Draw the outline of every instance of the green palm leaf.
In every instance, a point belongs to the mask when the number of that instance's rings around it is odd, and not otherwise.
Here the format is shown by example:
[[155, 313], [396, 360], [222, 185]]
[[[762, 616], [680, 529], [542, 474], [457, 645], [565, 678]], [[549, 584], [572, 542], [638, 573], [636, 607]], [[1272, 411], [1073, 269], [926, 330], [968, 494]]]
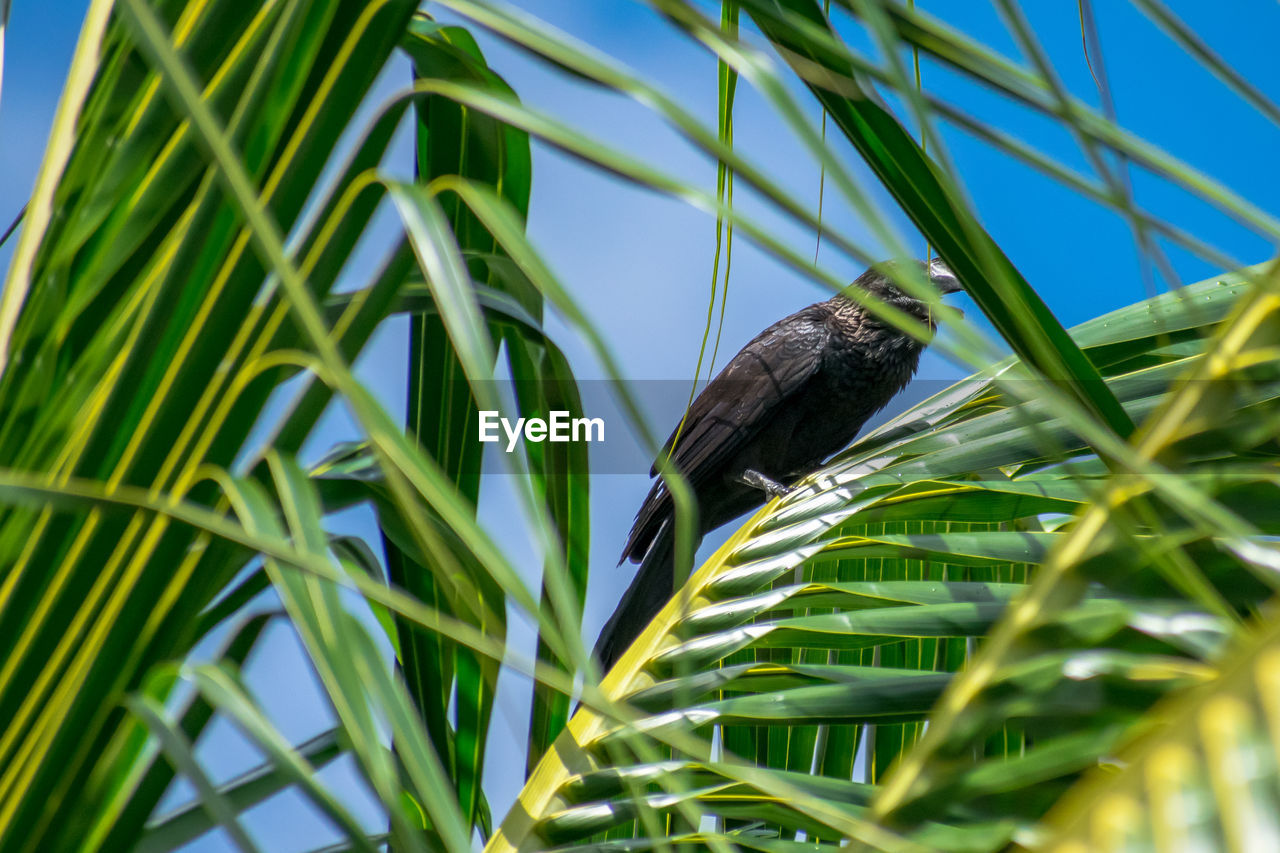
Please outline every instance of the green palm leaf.
[[1231, 663], [1210, 682], [1167, 701], [1159, 710], [1162, 726], [1118, 752], [1115, 765], [1093, 771], [1057, 803], [1047, 819], [1041, 849], [1063, 852], [1111, 848], [1119, 844], [1155, 847], [1192, 840], [1209, 849], [1246, 849], [1273, 846], [1280, 834], [1275, 818], [1277, 656], [1277, 633], [1273, 625], [1243, 640], [1231, 656]]
[[[620, 727], [586, 710], [540, 766], [520, 800], [535, 822], [504, 825], [492, 848], [536, 846], [535, 838], [563, 843], [637, 818], [625, 790], [611, 794], [607, 820], [598, 799], [575, 807], [595, 816], [580, 828], [554, 809], [590, 767], [617, 767], [637, 729], [660, 743], [722, 727], [725, 748], [768, 768], [841, 766], [847, 779], [862, 740], [861, 772], [877, 783], [922, 734], [919, 728], [965, 655], [964, 638], [984, 636], [1018, 607], [1024, 573], [1060, 547], [1072, 528], [1038, 529], [1045, 513], [1071, 514], [1095, 500], [1107, 468], [1088, 465], [1087, 449], [1034, 405], [1000, 394], [992, 379], [979, 375], [958, 383], [871, 433], [781, 501], [771, 502], [712, 557], [626, 654], [602, 684], [607, 697], [645, 711]], [[1037, 624], [1038, 656], [1004, 665], [992, 675], [992, 707], [981, 727], [965, 727], [965, 748], [992, 761], [954, 765], [911, 837], [928, 844], [937, 823], [970, 827], [944, 849], [993, 849], [1017, 824], [1033, 819], [1077, 776], [1117, 743], [1125, 728], [1163, 694], [1205, 680], [1233, 625], [1181, 597], [1176, 586], [1136, 589], [1125, 578], [1101, 577], [1105, 586], [1078, 587], [1071, 602]], [[1195, 348], [1220, 321], [1241, 289], [1215, 279], [1100, 318], [1073, 331], [1122, 403], [1138, 414], [1199, 356], [1185, 353], [1166, 365], [1160, 356], [1170, 337], [1149, 332], [1153, 312]], [[1181, 543], [1138, 537], [1118, 559], [1166, 561]], [[765, 818], [773, 833], [824, 833], [788, 799], [786, 815]], [[689, 800], [701, 810], [742, 826], [738, 811], [720, 809], [713, 788]], [[1047, 433], [1076, 458], [1070, 465], [1050, 464], [1039, 458]], [[1261, 601], [1265, 587], [1233, 589], [1231, 601]], [[1005, 480], [973, 480], [974, 470], [1004, 473]], [[980, 827], [1005, 826], [977, 845]], [[827, 749], [835, 739], [846, 753], [843, 763]], [[812, 739], [796, 741], [796, 732], [818, 726]], [[744, 652], [754, 653], [756, 662], [731, 662]], [[583, 762], [570, 765], [562, 757], [580, 752]], [[756, 795], [776, 803], [766, 784]], [[773, 737], [779, 727], [792, 731], [789, 739]], [[787, 583], [798, 572], [804, 584]]]
[[[472, 30], [436, 23], [405, 0], [163, 1], [91, 2], [0, 305], [0, 850], [173, 849], [217, 828], [242, 849], [256, 845], [243, 813], [278, 792], [294, 789], [350, 849], [470, 849], [478, 830], [491, 849], [812, 849], [819, 840], [890, 850], [997, 850], [1011, 844], [1069, 850], [1164, 843], [1174, 829], [1208, 848], [1242, 848], [1273, 836], [1275, 555], [1277, 294], [1274, 265], [1241, 270], [1064, 330], [977, 220], [933, 124], [939, 117], [1122, 215], [1146, 252], [1167, 240], [1226, 270], [1240, 265], [1201, 238], [1141, 208], [1105, 160], [1112, 154], [1181, 188], [1274, 243], [1280, 228], [1272, 214], [1070, 96], [1013, 3], [1001, 4], [1031, 71], [908, 5], [878, 0], [798, 0], [726, 2], [718, 22], [684, 0], [653, 0], [673, 29], [694, 37], [717, 60], [718, 113], [708, 122], [623, 65], [513, 8], [488, 0], [438, 2], [547, 65], [642, 104], [717, 165], [714, 192], [522, 102], [482, 55]], [[833, 290], [846, 283], [782, 235], [781, 220], [826, 243], [842, 265], [911, 251], [840, 150], [848, 143], [905, 216], [956, 271], [1013, 356], [945, 313], [939, 347], [977, 372], [872, 432], [748, 522], [708, 560], [599, 684], [579, 636], [587, 570], [587, 455], [583, 446], [530, 443], [504, 462], [533, 486], [518, 493], [542, 549], [540, 593], [478, 522], [480, 454], [471, 436], [477, 411], [513, 402], [522, 417], [583, 408], [569, 361], [542, 321], [551, 307], [605, 368], [627, 420], [650, 450], [654, 440], [608, 343], [525, 235], [534, 139], [609, 175], [700, 207], [725, 232]], [[292, 745], [239, 676], [270, 620], [295, 632], [334, 712], [332, 731]], [[1069, 129], [1099, 175], [1087, 176], [915, 86], [898, 54], [906, 47]], [[857, 237], [733, 143], [734, 95], [769, 107], [873, 236]], [[528, 784], [492, 833], [484, 761], [503, 667], [533, 679]], [[412, 315], [408, 433], [392, 420], [350, 369], [385, 318]], [[1280, 116], [1270, 99], [1157, 1], [1138, 0], [1140, 10], [1265, 118]], [[263, 764], [220, 784], [197, 757], [212, 720], [227, 720], [262, 754]], [[414, 63], [413, 88], [354, 129], [357, 111], [397, 48]], [[359, 433], [307, 470], [297, 460], [332, 404], [345, 405]], [[372, 827], [316, 771], [341, 754], [384, 811]], [[378, 174], [399, 126], [413, 116], [419, 181], [405, 184]], [[329, 532], [332, 515], [361, 503], [375, 508], [384, 546]], [[391, 248], [372, 272], [352, 262], [383, 207], [399, 215]], [[507, 648], [508, 614], [537, 623], [537, 649]], [[156, 807], [180, 775], [198, 798], [162, 815]], [[840, 136], [827, 146], [806, 97], [831, 116]], [[861, 26], [878, 59], [840, 39], [846, 26]], [[868, 305], [909, 331], [922, 331], [882, 305]], [[875, 87], [906, 105], [897, 117]]]

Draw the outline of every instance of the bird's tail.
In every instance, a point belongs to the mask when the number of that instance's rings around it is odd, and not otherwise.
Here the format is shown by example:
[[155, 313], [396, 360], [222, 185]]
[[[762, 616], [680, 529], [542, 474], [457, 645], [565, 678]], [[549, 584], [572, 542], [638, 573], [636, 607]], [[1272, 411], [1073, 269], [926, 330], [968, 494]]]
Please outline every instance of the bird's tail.
[[668, 520], [655, 536], [644, 556], [634, 578], [613, 614], [602, 630], [593, 653], [606, 673], [673, 594], [674, 560], [674, 539], [671, 520]]

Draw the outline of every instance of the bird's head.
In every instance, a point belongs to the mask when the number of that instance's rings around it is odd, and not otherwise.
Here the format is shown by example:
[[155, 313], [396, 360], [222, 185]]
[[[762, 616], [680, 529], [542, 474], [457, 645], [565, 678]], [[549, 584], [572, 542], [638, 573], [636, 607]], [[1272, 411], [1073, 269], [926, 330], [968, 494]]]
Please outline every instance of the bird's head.
[[961, 291], [962, 287], [958, 279], [942, 259], [936, 257], [927, 262], [919, 261], [886, 261], [875, 264], [859, 277], [853, 284], [873, 294], [884, 301], [897, 304], [905, 300], [922, 301], [911, 295], [911, 287], [904, 282], [913, 277], [917, 282], [928, 281], [939, 293], [944, 295]]
[[[855, 280], [847, 290], [858, 288], [903, 311], [933, 324], [930, 308], [934, 301], [920, 298], [912, 294], [920, 292], [920, 287], [912, 288], [908, 280], [921, 285], [928, 282], [941, 296], [961, 291], [962, 287], [957, 277], [940, 258], [933, 258], [928, 262], [891, 260], [875, 264]], [[847, 306], [854, 300], [841, 299]]]

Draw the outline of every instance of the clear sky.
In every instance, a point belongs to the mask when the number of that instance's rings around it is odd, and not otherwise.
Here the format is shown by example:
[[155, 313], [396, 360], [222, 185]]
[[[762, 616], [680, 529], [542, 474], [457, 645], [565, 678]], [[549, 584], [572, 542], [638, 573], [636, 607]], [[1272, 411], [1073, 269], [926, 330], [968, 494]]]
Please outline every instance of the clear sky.
[[[536, 143], [529, 234], [570, 290], [604, 331], [628, 377], [689, 382], [699, 347], [710, 285], [714, 224], [708, 215], [605, 175]], [[942, 125], [944, 143], [986, 228], [1067, 326], [1144, 298], [1142, 267], [1128, 226], [1120, 217], [1053, 183], [954, 128]], [[1280, 131], [1214, 79], [1129, 4], [1105, 2], [1095, 10], [1120, 123], [1276, 214], [1280, 183], [1275, 163]], [[0, 107], [0, 228], [15, 215], [30, 190], [85, 5], [84, 0], [13, 0]], [[632, 67], [709, 121], [716, 115], [716, 67], [711, 55], [678, 34], [644, 4], [627, 0], [523, 0], [519, 5]], [[527, 102], [686, 180], [714, 189], [715, 167], [643, 107], [568, 78], [479, 32], [490, 62]], [[1280, 6], [1266, 0], [1231, 0], [1212, 4], [1181, 0], [1172, 6], [1199, 34], [1267, 95], [1280, 101], [1280, 73], [1274, 53]], [[825, 296], [819, 288], [737, 241], [720, 361], [776, 319]], [[615, 556], [649, 483], [641, 475], [608, 474], [592, 477], [592, 576], [583, 631], [589, 644], [630, 578]], [[1090, 166], [1074, 139], [1060, 126], [982, 90], [958, 75], [925, 60], [924, 87], [1088, 175]], [[295, 741], [326, 727], [326, 713], [287, 630], [277, 630], [250, 667], [250, 680]], [[760, 98], [742, 84], [736, 110], [736, 142], [743, 153], [798, 196], [817, 200], [818, 168]], [[1244, 263], [1257, 263], [1275, 253], [1268, 242], [1159, 179], [1134, 170], [1137, 201]], [[501, 817], [519, 788], [529, 686], [504, 676], [486, 788], [496, 817]], [[1099, 102], [1081, 47], [1077, 3], [1034, 1], [1025, 10], [1069, 90], [1090, 104]], [[303, 850], [325, 842], [323, 827], [301, 816], [296, 799], [285, 796], [254, 811], [246, 823], [266, 849]], [[403, 411], [405, 323], [392, 322], [361, 361], [360, 372], [397, 416]], [[990, 4], [920, 0], [916, 5], [1020, 61], [1016, 45]], [[519, 513], [506, 476], [485, 477], [481, 513], [514, 561], [535, 575], [539, 563], [506, 521]], [[224, 726], [212, 732], [200, 751], [220, 779], [244, 769], [255, 760]], [[812, 253], [813, 240], [740, 189], [736, 201], [797, 248]], [[583, 344], [553, 317], [548, 325], [582, 379], [604, 375]], [[1219, 271], [1175, 247], [1165, 246], [1181, 284], [1193, 282]], [[855, 238], [869, 240], [868, 230], [828, 191], [825, 218]], [[313, 454], [352, 434], [341, 416], [328, 419], [310, 447]], [[933, 383], [960, 377], [961, 369], [927, 353], [919, 376]], [[400, 63], [380, 82], [378, 98], [384, 98], [408, 81], [407, 65]], [[821, 257], [844, 280], [862, 271], [824, 248]], [[341, 766], [328, 774], [342, 797], [362, 796]], [[352, 513], [340, 522], [354, 532], [370, 533], [368, 514]], [[366, 256], [371, 267], [393, 224], [385, 221]], [[410, 152], [403, 143], [393, 152], [393, 169], [408, 173]], [[513, 619], [510, 642], [529, 648], [529, 633]], [[226, 849], [221, 839], [210, 836], [191, 849]], [[971, 322], [983, 325], [971, 302], [959, 300]], [[835, 149], [851, 164], [856, 155], [837, 141]], [[0, 252], [0, 265], [7, 267], [13, 241]], [[847, 27], [849, 41], [863, 47], [866, 40]], [[662, 421], [653, 428], [664, 436], [672, 424]]]

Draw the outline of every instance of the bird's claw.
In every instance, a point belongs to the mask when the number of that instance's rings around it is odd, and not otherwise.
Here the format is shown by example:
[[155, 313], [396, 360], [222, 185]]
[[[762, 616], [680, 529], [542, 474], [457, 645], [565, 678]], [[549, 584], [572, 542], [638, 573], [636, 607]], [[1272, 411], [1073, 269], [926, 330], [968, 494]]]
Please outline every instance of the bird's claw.
[[793, 489], [766, 476], [752, 469], [746, 469], [738, 478], [740, 482], [763, 491], [771, 497], [783, 497], [791, 493]]

